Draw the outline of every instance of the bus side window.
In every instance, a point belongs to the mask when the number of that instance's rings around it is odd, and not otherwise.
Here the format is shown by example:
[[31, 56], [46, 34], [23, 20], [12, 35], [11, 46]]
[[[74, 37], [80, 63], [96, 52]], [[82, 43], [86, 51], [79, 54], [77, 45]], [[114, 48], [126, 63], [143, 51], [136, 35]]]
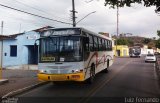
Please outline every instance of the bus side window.
[[99, 51], [100, 51], [104, 50], [102, 48], [102, 40], [103, 39], [99, 38], [98, 39]]
[[84, 47], [84, 51], [87, 52], [89, 51], [89, 37], [84, 37], [83, 39], [84, 45], [83, 43]]
[[105, 44], [107, 52], [109, 50], [108, 45], [108, 40], [105, 40]]
[[102, 39], [102, 46], [104, 52], [106, 50], [105, 41], [106, 40]]
[[85, 62], [88, 58], [90, 53], [89, 50], [89, 37], [84, 37], [83, 40], [83, 46], [84, 50], [83, 53], [84, 51], [83, 56]]
[[109, 49], [111, 52], [112, 48], [112, 44], [111, 41], [107, 41], [109, 42]]
[[98, 40], [96, 36], [94, 38], [94, 51], [98, 51]]
[[112, 41], [110, 41], [110, 47], [111, 49], [110, 50], [112, 51]]
[[94, 48], [93, 41], [93, 36], [89, 35], [88, 34], [89, 38], [89, 47], [90, 51], [94, 51], [94, 49], [93, 46]]

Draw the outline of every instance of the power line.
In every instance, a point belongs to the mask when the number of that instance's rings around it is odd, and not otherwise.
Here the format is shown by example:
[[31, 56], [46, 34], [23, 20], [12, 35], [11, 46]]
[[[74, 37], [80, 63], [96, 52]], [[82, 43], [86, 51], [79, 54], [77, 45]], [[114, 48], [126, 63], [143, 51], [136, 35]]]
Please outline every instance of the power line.
[[1, 4], [0, 5], [0, 6], [11, 9], [17, 11], [28, 14], [34, 16], [38, 17], [49, 20], [61, 23], [66, 24], [72, 25], [73, 24], [65, 22], [57, 20], [56, 20], [46, 17], [35, 14], [21, 10], [8, 6]]
[[[61, 18], [65, 20], [68, 20], [68, 19], [66, 19], [66, 15], [63, 13], [63, 15], [57, 16], [56, 12], [57, 13], [57, 11], [55, 11], [55, 9], [53, 9], [53, 7], [47, 6], [47, 9], [51, 10], [52, 13], [49, 13], [50, 15], [53, 15], [59, 18]], [[28, 1], [31, 1], [34, 4], [34, 8], [38, 8], [39, 9], [40, 8], [39, 5], [42, 5], [40, 4], [39, 0], [28, 0]], [[21, 1], [22, 2], [24, 3], [25, 2], [25, 5], [27, 3], [27, 0], [20, 0], [20, 1], [18, 0], [19, 2]], [[44, 3], [42, 2], [41, 3], [44, 4], [45, 6], [47, 5], [45, 3], [47, 3], [48, 1], [46, 0], [46, 1], [44, 0]], [[53, 4], [54, 3], [54, 0], [50, 0], [50, 1], [53, 1], [51, 4]], [[40, 9], [41, 10], [44, 11], [44, 10]], [[23, 2], [23, 1], [25, 1]], [[33, 7], [33, 6], [32, 6]], [[60, 7], [61, 8], [61, 7]], [[69, 14], [68, 15], [69, 15]]]
[[16, 2], [25, 6], [33, 9], [41, 12], [49, 15], [57, 17], [62, 19], [67, 20], [67, 19], [57, 16], [51, 14], [46, 12], [46, 11], [39, 9], [35, 7], [29, 5], [25, 3], [21, 2], [17, 0], [13, 0]]
[[14, 1], [23, 5], [27, 7], [29, 7], [36, 10], [42, 12], [46, 12], [44, 11], [31, 6], [21, 2], [16, 0], [14, 0]]
[[[7, 13], [8, 15], [5, 15], [5, 18], [9, 18], [10, 19], [12, 17], [12, 19], [14, 19], [16, 21], [18, 20], [18, 21], [23, 21], [23, 23], [33, 24], [34, 26], [41, 26], [47, 23], [42, 22], [42, 21], [35, 22], [34, 20], [28, 19], [28, 18], [26, 19], [25, 18], [20, 18], [20, 17], [14, 17], [13, 14], [10, 13]], [[17, 23], [18, 22], [10, 21], [11, 22]], [[4, 15], [3, 15], [4, 16]], [[9, 15], [10, 15], [10, 16]]]

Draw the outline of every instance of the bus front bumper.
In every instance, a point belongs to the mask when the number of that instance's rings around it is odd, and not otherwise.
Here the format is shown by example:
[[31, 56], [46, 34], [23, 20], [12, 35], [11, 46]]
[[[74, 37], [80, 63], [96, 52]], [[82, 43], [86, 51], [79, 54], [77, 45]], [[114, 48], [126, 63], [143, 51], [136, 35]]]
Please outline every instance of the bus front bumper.
[[45, 74], [39, 73], [38, 75], [38, 79], [41, 81], [84, 81], [84, 74], [82, 73], [66, 74]]

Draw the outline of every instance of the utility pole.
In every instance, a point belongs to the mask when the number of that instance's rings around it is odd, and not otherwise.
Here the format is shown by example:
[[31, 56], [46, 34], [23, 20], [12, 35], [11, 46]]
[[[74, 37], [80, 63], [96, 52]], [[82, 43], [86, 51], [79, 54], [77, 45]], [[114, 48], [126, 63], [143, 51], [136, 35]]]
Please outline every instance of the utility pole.
[[[0, 83], [7, 83], [8, 81], [8, 79], [3, 79], [3, 74], [2, 76], [3, 71], [2, 73], [3, 67], [3, 37], [1, 40], [1, 49], [0, 47], [1, 51], [1, 58], [0, 56], [1, 60], [0, 71]], [[3, 35], [3, 20], [1, 23], [1, 35]]]
[[117, 3], [117, 38], [119, 35], [119, 8]]
[[[0, 73], [0, 79], [2, 79], [2, 73], [3, 65], [2, 67], [3, 63], [3, 39], [2, 37], [1, 44], [1, 65], [0, 70], [1, 68]], [[3, 20], [1, 23], [1, 35], [3, 35]]]
[[3, 35], [3, 20], [1, 23], [1, 35]]
[[[118, 36], [119, 32], [119, 6], [117, 1], [117, 38], [118, 40], [118, 38], [119, 34]], [[117, 39], [116, 41], [116, 56], [118, 56], [117, 46]]]
[[72, 0], [72, 12], [71, 10], [72, 14], [73, 26], [74, 27], [76, 27], [76, 19], [75, 15], [76, 11], [75, 10], [75, 4], [74, 0]]

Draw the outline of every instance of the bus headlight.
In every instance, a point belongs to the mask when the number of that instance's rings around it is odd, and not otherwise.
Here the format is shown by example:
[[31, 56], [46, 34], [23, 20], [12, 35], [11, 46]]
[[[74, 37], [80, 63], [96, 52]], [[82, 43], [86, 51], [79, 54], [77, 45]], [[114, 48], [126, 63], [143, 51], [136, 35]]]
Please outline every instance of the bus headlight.
[[83, 72], [83, 69], [78, 70], [80, 69], [75, 69], [77, 70], [72, 70], [72, 73], [78, 73]]
[[75, 72], [79, 72], [78, 68], [77, 70], [76, 68]]
[[39, 69], [39, 73], [46, 73], [46, 70], [41, 69], [40, 71]]

